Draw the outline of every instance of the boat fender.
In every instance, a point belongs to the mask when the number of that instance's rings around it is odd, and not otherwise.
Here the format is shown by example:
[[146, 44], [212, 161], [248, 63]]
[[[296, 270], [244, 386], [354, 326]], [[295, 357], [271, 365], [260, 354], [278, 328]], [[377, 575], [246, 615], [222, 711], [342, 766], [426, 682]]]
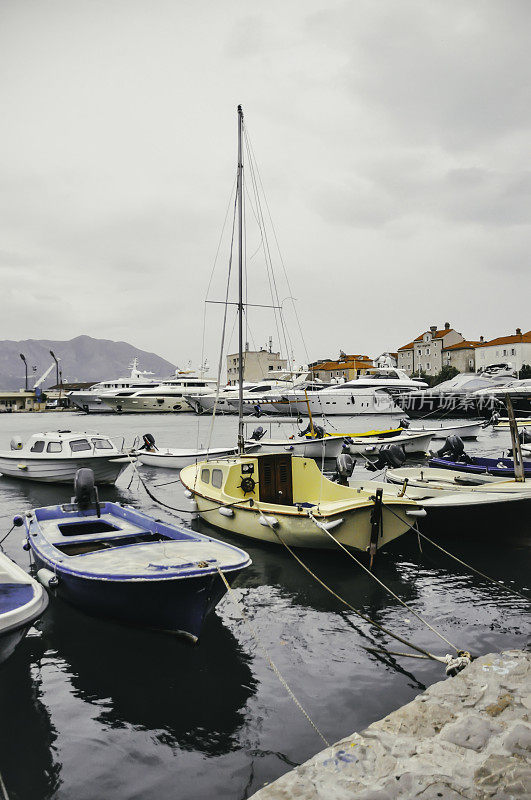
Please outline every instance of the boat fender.
[[184, 492], [184, 496], [189, 499], [192, 499], [193, 497], [193, 492], [189, 491], [191, 490], [186, 489]]
[[31, 547], [29, 540], [26, 540], [22, 546], [24, 551], [28, 551], [32, 548]]
[[229, 518], [234, 517], [234, 512], [232, 508], [224, 507], [226, 506], [221, 506], [218, 510], [221, 515]]
[[20, 515], [15, 515], [13, 518], [13, 526], [16, 527], [20, 527], [24, 524], [24, 520], [22, 516]]
[[285, 446], [284, 449], [285, 450], [289, 452], [293, 451], [293, 445], [287, 445], [289, 446]]
[[278, 525], [278, 520], [276, 517], [268, 515], [269, 516], [260, 515], [258, 519], [259, 523], [263, 526], [268, 527], [274, 527]]
[[59, 584], [59, 580], [56, 574], [50, 570], [42, 568], [37, 571], [37, 578], [42, 585], [47, 589], [51, 589], [55, 588]]
[[23, 442], [21, 438], [19, 437], [13, 437], [10, 443], [10, 449], [13, 450], [21, 450], [23, 447]]
[[320, 526], [328, 531], [330, 531], [336, 528], [341, 525], [344, 521], [344, 520], [345, 519], [341, 518], [337, 520], [333, 520], [325, 523], [320, 523]]
[[406, 515], [412, 517], [422, 518], [426, 516], [427, 514], [426, 510], [423, 508], [413, 508], [415, 509], [410, 509], [406, 510]]

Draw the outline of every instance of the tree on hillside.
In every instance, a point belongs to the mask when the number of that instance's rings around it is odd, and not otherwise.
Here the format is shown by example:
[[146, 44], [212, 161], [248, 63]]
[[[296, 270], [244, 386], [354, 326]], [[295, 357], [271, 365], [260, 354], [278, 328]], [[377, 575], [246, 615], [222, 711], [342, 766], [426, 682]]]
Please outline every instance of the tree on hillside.
[[522, 379], [531, 379], [531, 365], [527, 364], [523, 364], [522, 367], [519, 372], [519, 378]]

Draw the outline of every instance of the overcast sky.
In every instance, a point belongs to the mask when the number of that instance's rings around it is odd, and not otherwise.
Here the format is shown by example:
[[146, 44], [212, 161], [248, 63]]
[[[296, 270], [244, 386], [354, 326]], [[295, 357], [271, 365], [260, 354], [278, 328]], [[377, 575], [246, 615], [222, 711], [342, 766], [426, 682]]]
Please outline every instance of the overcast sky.
[[[374, 354], [398, 348], [431, 325], [449, 322], [467, 338], [493, 337], [531, 327], [530, 298], [530, 57], [531, 3], [527, 0], [299, 0], [185, 2], [181, 0], [0, 0], [0, 272], [2, 279], [2, 338], [70, 338], [80, 333], [126, 341], [180, 363], [200, 359], [205, 294], [236, 169], [236, 104], [242, 104], [311, 359], [346, 352]], [[212, 366], [217, 362], [220, 327], [219, 308], [210, 307], [205, 350]], [[275, 330], [269, 312], [255, 311], [250, 321], [254, 342], [262, 345]], [[269, 302], [258, 256], [248, 264], [253, 302]], [[228, 255], [222, 251], [210, 295], [220, 300]], [[302, 341], [288, 313], [296, 359], [306, 359]], [[258, 246], [257, 234], [249, 234], [248, 253]]]

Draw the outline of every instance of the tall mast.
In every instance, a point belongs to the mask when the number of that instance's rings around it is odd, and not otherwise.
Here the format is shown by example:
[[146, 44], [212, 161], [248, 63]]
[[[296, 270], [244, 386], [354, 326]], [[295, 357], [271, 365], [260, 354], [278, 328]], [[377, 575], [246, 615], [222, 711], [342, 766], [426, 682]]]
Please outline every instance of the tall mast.
[[243, 113], [241, 105], [238, 105], [238, 161], [237, 184], [238, 208], [238, 240], [239, 244], [238, 273], [238, 330], [239, 352], [239, 367], [238, 371], [239, 391], [238, 450], [240, 454], [244, 453], [244, 433], [243, 410], [243, 158], [242, 145]]

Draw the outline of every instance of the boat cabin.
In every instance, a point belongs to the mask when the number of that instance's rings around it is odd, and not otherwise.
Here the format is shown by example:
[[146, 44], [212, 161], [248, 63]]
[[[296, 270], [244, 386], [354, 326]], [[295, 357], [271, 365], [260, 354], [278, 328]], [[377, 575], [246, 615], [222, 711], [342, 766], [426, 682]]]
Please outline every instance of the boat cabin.
[[112, 440], [105, 436], [99, 434], [62, 430], [64, 431], [53, 431], [34, 434], [24, 443], [20, 437], [14, 437], [10, 444], [10, 450], [19, 455], [23, 454], [27, 457], [39, 456], [46, 457], [79, 457], [79, 455], [107, 455], [119, 453]]

